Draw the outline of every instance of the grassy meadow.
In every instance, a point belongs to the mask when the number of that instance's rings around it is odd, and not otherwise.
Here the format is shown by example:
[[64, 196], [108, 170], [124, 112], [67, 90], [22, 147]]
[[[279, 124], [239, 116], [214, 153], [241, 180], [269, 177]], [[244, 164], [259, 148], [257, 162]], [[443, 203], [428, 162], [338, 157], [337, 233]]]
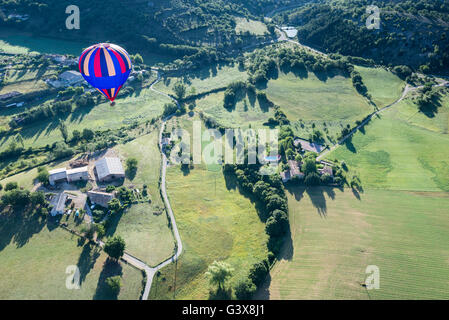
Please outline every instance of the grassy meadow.
[[[449, 194], [442, 192], [424, 192], [398, 191], [367, 189], [359, 198], [349, 189], [343, 190], [319, 187], [307, 189], [295, 187], [288, 190], [292, 239], [286, 246], [283, 259], [275, 266], [271, 273], [271, 279], [268, 289], [258, 293], [258, 298], [281, 299], [449, 299], [449, 250], [446, 245], [449, 240], [449, 223], [447, 217], [449, 210]], [[363, 286], [368, 275], [365, 271], [368, 265], [377, 265], [380, 271], [380, 290], [368, 290]]]
[[[111, 298], [105, 291], [105, 279], [109, 276], [122, 275], [122, 288], [117, 299], [126, 299], [135, 300], [139, 298], [142, 288], [142, 272], [123, 263], [119, 265], [113, 264], [105, 264], [107, 255], [94, 247], [78, 242], [79, 238], [60, 228], [55, 228], [35, 218], [30, 218], [26, 221], [12, 221], [3, 214], [0, 218], [0, 281], [2, 285], [0, 289], [0, 299], [67, 299], [71, 300], [76, 299], [106, 299]], [[67, 290], [66, 285], [66, 279], [69, 275], [65, 269], [70, 265], [77, 265], [80, 270], [80, 290]]]
[[172, 264], [161, 270], [161, 275], [154, 277], [150, 299], [173, 299], [176, 285], [176, 299], [208, 299], [210, 286], [205, 273], [208, 267], [214, 260], [227, 262], [235, 269], [233, 277], [230, 281], [231, 285], [235, 284], [238, 280], [246, 275], [251, 265], [267, 256], [266, 242], [267, 238], [264, 229], [264, 224], [260, 221], [253, 204], [236, 190], [235, 181], [225, 179], [221, 171], [207, 171], [204, 166], [197, 166], [188, 173], [183, 174], [178, 166], [167, 169], [167, 190], [183, 244], [183, 252], [177, 264]]
[[262, 22], [245, 18], [241, 17], [237, 17], [235, 18], [236, 24], [236, 28], [235, 26], [236, 33], [242, 33], [249, 32], [250, 34], [257, 35], [264, 35], [268, 30], [266, 24], [262, 23]]

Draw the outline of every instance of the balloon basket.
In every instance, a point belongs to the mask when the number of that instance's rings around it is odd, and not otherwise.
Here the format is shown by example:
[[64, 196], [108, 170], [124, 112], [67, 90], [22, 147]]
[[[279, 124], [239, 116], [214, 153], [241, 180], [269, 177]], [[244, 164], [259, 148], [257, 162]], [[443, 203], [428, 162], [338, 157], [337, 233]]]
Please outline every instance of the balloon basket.
[[110, 105], [111, 107], [115, 106], [115, 102], [111, 102]]

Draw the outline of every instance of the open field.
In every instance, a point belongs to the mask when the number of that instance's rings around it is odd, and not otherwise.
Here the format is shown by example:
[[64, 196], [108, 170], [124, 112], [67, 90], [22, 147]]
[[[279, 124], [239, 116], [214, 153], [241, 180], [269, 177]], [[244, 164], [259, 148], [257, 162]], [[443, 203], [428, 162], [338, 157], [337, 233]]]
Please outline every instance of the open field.
[[402, 94], [403, 89], [405, 86], [405, 82], [403, 81], [394, 74], [384, 69], [380, 68], [368, 68], [359, 66], [355, 66], [355, 70], [359, 72], [363, 79], [363, 81], [368, 90], [368, 93], [372, 95], [373, 101], [379, 109], [396, 101]]
[[328, 155], [327, 158], [332, 159], [344, 160], [354, 172], [358, 174], [364, 187], [400, 190], [433, 191], [449, 191], [449, 136], [440, 133], [446, 131], [448, 118], [449, 99], [446, 95], [438, 112], [432, 119], [418, 111], [417, 107], [412, 101], [408, 99], [380, 114], [380, 118], [373, 119], [362, 131], [355, 134], [351, 140]]
[[196, 100], [196, 106], [195, 110], [202, 111], [205, 115], [214, 119], [221, 125], [227, 128], [243, 127], [247, 128], [250, 124], [252, 128], [261, 127], [270, 117], [274, 117], [274, 113], [272, 108], [262, 108], [257, 100], [252, 101], [248, 97], [236, 103], [235, 107], [231, 110], [224, 108], [223, 103], [224, 95], [223, 91], [218, 93], [210, 94], [200, 99]]
[[[196, 94], [209, 91], [213, 89], [225, 87], [232, 82], [241, 80], [242, 81], [246, 80], [248, 76], [246, 71], [238, 69], [237, 65], [233, 66], [221, 65], [215, 65], [206, 67], [199, 70], [190, 72], [181, 76], [164, 76], [163, 81], [162, 81], [155, 85], [155, 89], [170, 94], [174, 95], [172, 89], [174, 84], [178, 81], [182, 81], [187, 87], [187, 95]], [[191, 92], [192, 88], [194, 88], [194, 92]]]
[[[76, 108], [65, 120], [69, 133], [76, 129], [82, 131], [83, 128], [98, 129], [118, 128], [124, 124], [130, 124], [135, 121], [141, 121], [159, 116], [163, 110], [163, 105], [169, 101], [169, 99], [161, 95], [154, 92], [147, 88], [126, 97], [117, 99], [115, 107], [111, 107], [109, 103], [103, 103], [90, 108]], [[61, 134], [58, 128], [59, 119], [52, 119], [52, 121], [45, 121], [32, 125], [26, 127], [21, 130], [21, 134], [24, 140], [25, 147], [33, 146], [35, 147], [44, 146], [53, 142], [62, 140]], [[0, 150], [5, 148], [13, 137], [6, 136], [0, 140]]]
[[5, 86], [0, 88], [0, 94], [5, 94], [13, 91], [17, 91], [23, 94], [30, 93], [30, 92], [44, 90], [49, 88], [45, 82], [41, 80], [31, 80], [25, 81], [15, 82], [8, 84]]
[[320, 80], [315, 74], [309, 72], [306, 78], [300, 78], [291, 73], [286, 74], [280, 73], [278, 78], [269, 81], [267, 87], [267, 92], [268, 98], [276, 104], [280, 106], [290, 121], [305, 120], [319, 120], [323, 121], [336, 120], [340, 120], [353, 121], [361, 119], [368, 114], [373, 111], [373, 107], [369, 105], [365, 98], [359, 95], [352, 85], [351, 79], [340, 76], [335, 76], [324, 81]]
[[205, 273], [209, 265], [215, 260], [223, 260], [231, 264], [235, 271], [230, 283], [232, 285], [247, 273], [252, 264], [266, 257], [267, 251], [265, 243], [267, 239], [264, 229], [264, 225], [259, 219], [253, 204], [235, 189], [235, 182], [231, 180], [226, 181], [221, 171], [208, 171], [202, 166], [197, 166], [186, 175], [181, 172], [180, 167], [170, 167], [167, 173], [167, 189], [183, 244], [184, 249], [176, 268], [174, 264], [170, 265], [161, 270], [161, 275], [154, 278], [150, 299], [173, 299], [175, 273], [176, 269], [176, 299], [207, 299], [210, 287]]
[[267, 32], [268, 32], [267, 26], [263, 23], [259, 21], [249, 19], [241, 17], [236, 17], [235, 20], [236, 21], [236, 25], [235, 29], [237, 33], [243, 33], [248, 32], [254, 35], [263, 35]]
[[[142, 288], [142, 273], [132, 267], [122, 263], [121, 266], [104, 265], [107, 255], [101, 251], [97, 251], [94, 247], [80, 244], [77, 237], [60, 228], [54, 228], [33, 218], [26, 221], [18, 221], [10, 223], [3, 215], [0, 220], [0, 266], [0, 281], [2, 285], [0, 289], [0, 299], [104, 299], [109, 297], [105, 293], [105, 277], [112, 275], [122, 275], [122, 288], [118, 299], [138, 299]], [[67, 290], [66, 285], [66, 278], [70, 275], [65, 273], [68, 265], [77, 265], [80, 270], [80, 278], [81, 288], [77, 290]]]
[[[292, 236], [292, 241], [285, 250], [285, 258], [278, 263], [271, 273], [271, 281], [268, 291], [259, 292], [258, 298], [283, 299], [449, 299], [449, 250], [446, 245], [449, 240], [449, 194], [442, 192], [415, 192], [366, 189], [359, 199], [348, 189], [342, 190], [318, 187], [306, 190], [302, 187], [290, 188], [288, 193]], [[362, 286], [367, 276], [365, 270], [368, 265], [377, 265], [380, 270], [380, 290], [368, 290]]]

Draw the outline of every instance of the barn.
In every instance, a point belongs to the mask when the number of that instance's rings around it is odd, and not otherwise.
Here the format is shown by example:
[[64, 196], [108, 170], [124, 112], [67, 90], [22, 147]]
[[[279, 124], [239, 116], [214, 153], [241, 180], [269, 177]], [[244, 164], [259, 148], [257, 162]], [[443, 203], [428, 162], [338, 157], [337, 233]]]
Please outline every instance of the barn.
[[125, 173], [120, 159], [116, 157], [105, 157], [95, 162], [95, 168], [98, 178], [98, 180], [102, 182], [106, 181], [110, 181], [116, 179], [125, 178]]
[[67, 181], [70, 182], [78, 181], [82, 180], [87, 181], [89, 178], [88, 167], [86, 166], [84, 167], [76, 168], [67, 170], [66, 172], [67, 176]]

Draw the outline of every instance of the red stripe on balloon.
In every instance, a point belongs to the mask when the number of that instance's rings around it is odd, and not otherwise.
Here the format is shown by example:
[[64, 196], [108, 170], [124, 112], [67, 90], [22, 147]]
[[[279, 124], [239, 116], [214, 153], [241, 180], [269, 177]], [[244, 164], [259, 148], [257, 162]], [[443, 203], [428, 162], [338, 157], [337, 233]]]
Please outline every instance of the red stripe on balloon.
[[100, 48], [95, 49], [97, 50], [95, 55], [94, 62], [94, 72], [96, 77], [102, 77], [100, 61]]

